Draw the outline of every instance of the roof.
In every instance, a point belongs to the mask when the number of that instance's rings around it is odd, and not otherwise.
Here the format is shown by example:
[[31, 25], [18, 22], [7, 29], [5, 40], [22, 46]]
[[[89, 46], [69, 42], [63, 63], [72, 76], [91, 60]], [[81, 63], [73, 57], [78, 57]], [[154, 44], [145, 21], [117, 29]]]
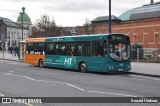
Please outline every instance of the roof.
[[156, 18], [160, 18], [160, 3], [159, 2], [155, 3], [151, 2], [150, 4], [143, 5], [143, 6], [131, 9], [125, 12], [118, 17], [122, 20], [134, 20], [145, 19]]
[[31, 20], [29, 16], [24, 12], [22, 15], [22, 16], [21, 18], [21, 14], [18, 16], [17, 21], [19, 23], [21, 23], [22, 22], [22, 18], [23, 16], [23, 22], [25, 23], [31, 23]]
[[7, 18], [1, 17], [0, 16], [0, 20], [4, 19], [2, 20], [13, 22], [13, 21]]
[[1, 19], [3, 23], [8, 26], [14, 27], [18, 27], [18, 25], [13, 21], [7, 18], [1, 17], [0, 16], [0, 21]]
[[[109, 20], [109, 16], [101, 16], [99, 17], [98, 17], [91, 21], [92, 22], [97, 22], [104, 21], [108, 21]], [[120, 21], [122, 20], [117, 17], [113, 15], [111, 16], [111, 20], [116, 20]]]
[[4, 24], [8, 26], [15, 27], [19, 27], [15, 22], [3, 21]]
[[[1, 17], [0, 16], [0, 20], [7, 26], [18, 28], [21, 28], [22, 26], [22, 24], [19, 24], [7, 18]], [[29, 29], [27, 28], [23, 26], [24, 29]]]

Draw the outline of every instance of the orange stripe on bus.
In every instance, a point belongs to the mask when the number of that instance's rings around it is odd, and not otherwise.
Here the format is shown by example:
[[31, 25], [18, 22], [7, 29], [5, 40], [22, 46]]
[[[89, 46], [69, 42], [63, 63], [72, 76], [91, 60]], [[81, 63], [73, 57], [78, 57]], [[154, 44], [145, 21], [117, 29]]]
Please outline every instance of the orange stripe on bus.
[[28, 38], [30, 39], [26, 39], [26, 43], [31, 42], [45, 42], [45, 38]]

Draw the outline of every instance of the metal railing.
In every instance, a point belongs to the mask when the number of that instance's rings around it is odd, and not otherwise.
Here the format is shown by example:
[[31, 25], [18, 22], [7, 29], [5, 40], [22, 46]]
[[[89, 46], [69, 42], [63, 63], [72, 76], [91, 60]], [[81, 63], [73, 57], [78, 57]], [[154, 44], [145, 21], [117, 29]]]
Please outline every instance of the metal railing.
[[131, 53], [132, 61], [141, 62], [155, 62], [160, 63], [160, 49], [156, 48], [158, 49], [154, 48], [142, 48], [144, 49], [140, 48], [136, 48], [138, 49], [131, 49]]

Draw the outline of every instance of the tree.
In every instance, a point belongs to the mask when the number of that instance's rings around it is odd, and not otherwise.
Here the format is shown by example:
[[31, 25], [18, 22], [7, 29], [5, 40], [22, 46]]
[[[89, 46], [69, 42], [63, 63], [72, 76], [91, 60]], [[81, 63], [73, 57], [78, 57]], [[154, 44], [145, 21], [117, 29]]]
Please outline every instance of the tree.
[[42, 15], [40, 19], [37, 20], [35, 27], [33, 27], [32, 34], [33, 36], [31, 37], [47, 37], [60, 36], [61, 32], [61, 27], [56, 26], [56, 24], [54, 20], [55, 19], [50, 19], [50, 17], [46, 15]]
[[92, 27], [90, 22], [89, 19], [86, 18], [85, 23], [83, 26], [84, 26], [85, 30], [85, 34], [90, 35], [92, 32]]

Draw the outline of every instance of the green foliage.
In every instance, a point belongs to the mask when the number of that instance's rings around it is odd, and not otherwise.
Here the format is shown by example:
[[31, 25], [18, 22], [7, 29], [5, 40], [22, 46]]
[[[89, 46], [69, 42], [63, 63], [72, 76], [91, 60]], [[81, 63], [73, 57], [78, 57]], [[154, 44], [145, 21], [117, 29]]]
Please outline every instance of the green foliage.
[[143, 57], [144, 51], [142, 45], [138, 44], [135, 44], [131, 46], [131, 51], [132, 59], [137, 59], [137, 52], [139, 49], [139, 59], [142, 59]]

